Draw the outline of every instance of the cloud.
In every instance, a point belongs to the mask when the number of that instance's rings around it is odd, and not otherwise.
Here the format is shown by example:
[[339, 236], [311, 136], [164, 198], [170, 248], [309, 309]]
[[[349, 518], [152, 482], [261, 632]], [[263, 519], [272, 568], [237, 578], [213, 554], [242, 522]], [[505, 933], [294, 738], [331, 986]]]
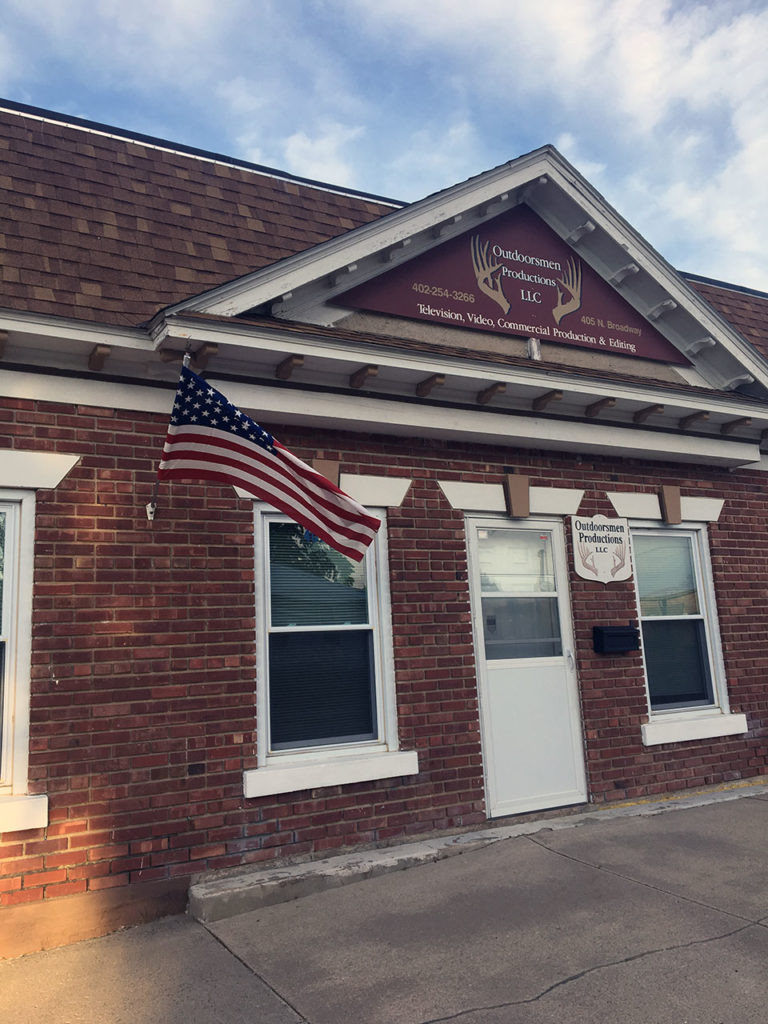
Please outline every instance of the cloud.
[[310, 135], [302, 131], [272, 140], [268, 148], [259, 145], [255, 139], [244, 136], [239, 142], [248, 160], [277, 167], [303, 177], [353, 187], [353, 160], [345, 154], [351, 143], [362, 136], [364, 131], [363, 127], [352, 127], [330, 122], [318, 126], [316, 132]]
[[66, 96], [69, 112], [283, 168], [308, 177], [406, 199], [417, 198], [552, 141], [631, 223], [673, 263], [710, 276], [736, 276], [768, 291], [768, 257], [760, 247], [768, 228], [764, 181], [768, 168], [768, 7], [764, 2], [687, 0], [467, 0], [259, 0], [67, 0], [1, 0], [0, 85], [26, 102], [58, 109]]

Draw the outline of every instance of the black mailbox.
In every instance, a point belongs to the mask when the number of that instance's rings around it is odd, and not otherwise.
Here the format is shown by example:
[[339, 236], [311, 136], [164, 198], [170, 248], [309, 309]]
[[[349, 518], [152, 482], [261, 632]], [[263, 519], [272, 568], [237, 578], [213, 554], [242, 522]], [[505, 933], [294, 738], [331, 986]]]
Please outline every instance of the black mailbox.
[[640, 649], [640, 632], [638, 627], [631, 624], [624, 626], [593, 626], [593, 646], [595, 653], [616, 654]]

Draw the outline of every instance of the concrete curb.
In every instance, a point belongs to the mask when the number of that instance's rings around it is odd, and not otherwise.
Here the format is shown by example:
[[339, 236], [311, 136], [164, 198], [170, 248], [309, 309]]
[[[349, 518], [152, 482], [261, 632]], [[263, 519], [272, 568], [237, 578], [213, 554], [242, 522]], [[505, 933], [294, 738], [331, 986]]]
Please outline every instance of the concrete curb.
[[746, 797], [768, 797], [768, 781], [760, 779], [675, 795], [666, 798], [622, 803], [599, 809], [593, 807], [563, 816], [531, 820], [466, 833], [446, 835], [402, 845], [338, 855], [329, 858], [278, 867], [260, 868], [204, 877], [192, 883], [189, 890], [188, 914], [202, 923], [210, 923], [268, 906], [289, 901], [387, 873], [422, 865], [481, 848], [503, 840], [533, 834], [545, 830], [556, 831], [624, 817], [658, 814]]

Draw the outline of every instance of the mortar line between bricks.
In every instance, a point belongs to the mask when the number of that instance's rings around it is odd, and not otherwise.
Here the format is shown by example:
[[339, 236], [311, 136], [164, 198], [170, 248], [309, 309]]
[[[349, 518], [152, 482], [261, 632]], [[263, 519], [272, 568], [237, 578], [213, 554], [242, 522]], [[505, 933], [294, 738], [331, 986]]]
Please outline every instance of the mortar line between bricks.
[[225, 941], [208, 928], [205, 922], [198, 922], [222, 947], [228, 953], [244, 966], [247, 971], [261, 982], [274, 996], [294, 1013], [297, 1017], [295, 1024], [312, 1024], [312, 1022], [307, 1018], [287, 999], [279, 992], [260, 974], [251, 967], [237, 952], [227, 945]]
[[475, 1006], [443, 1017], [425, 1019], [419, 1024], [446, 1024], [478, 1012], [492, 1011], [515, 1006], [534, 1004], [559, 988], [570, 984], [594, 973], [610, 968], [629, 964], [655, 955], [722, 941], [758, 926], [755, 922], [750, 922], [720, 935], [692, 940], [688, 942], [645, 950], [627, 957], [594, 965], [559, 980], [535, 995], [527, 998], [507, 1001], [495, 1004]]
[[747, 922], [753, 925], [761, 925], [761, 920], [753, 918], [717, 907], [705, 902], [642, 880], [638, 879], [614, 869], [587, 861], [570, 854], [551, 848], [533, 836], [525, 836], [530, 842], [555, 855], [584, 866], [606, 873], [649, 889], [715, 912], [734, 919]]

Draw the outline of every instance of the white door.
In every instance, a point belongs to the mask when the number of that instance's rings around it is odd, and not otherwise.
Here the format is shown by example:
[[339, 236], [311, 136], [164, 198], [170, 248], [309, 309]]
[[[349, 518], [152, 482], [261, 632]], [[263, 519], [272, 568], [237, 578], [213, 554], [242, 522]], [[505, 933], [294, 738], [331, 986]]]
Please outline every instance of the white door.
[[492, 817], [586, 801], [586, 788], [581, 721], [573, 648], [563, 529], [561, 522], [528, 520], [511, 524], [498, 520], [468, 520], [474, 620], [488, 813]]

